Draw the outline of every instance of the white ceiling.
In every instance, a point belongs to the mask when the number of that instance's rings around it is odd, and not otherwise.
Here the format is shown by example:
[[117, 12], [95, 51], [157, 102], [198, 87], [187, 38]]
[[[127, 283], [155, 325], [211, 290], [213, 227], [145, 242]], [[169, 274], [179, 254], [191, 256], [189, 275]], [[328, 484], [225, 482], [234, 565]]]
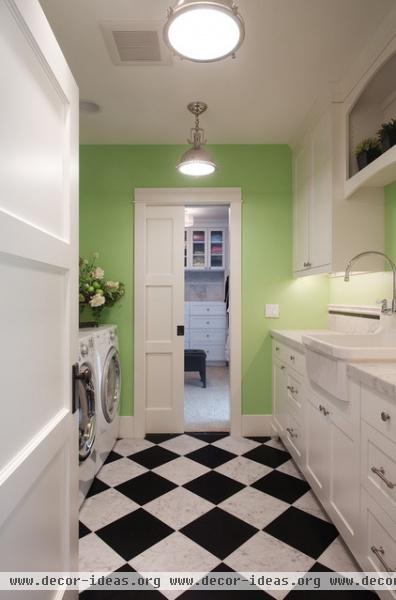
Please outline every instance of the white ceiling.
[[85, 143], [156, 144], [185, 143], [193, 119], [186, 109], [187, 102], [200, 99], [209, 103], [209, 109], [202, 119], [210, 143], [288, 143], [318, 97], [327, 93], [341, 79], [395, 4], [395, 0], [239, 0], [240, 11], [246, 22], [246, 39], [236, 58], [213, 64], [197, 64], [175, 58], [171, 66], [116, 66], [112, 63], [98, 23], [105, 20], [164, 20], [167, 8], [174, 0], [40, 0], [79, 85], [81, 98], [97, 102], [103, 108], [99, 114], [81, 114], [81, 141]]
[[192, 215], [195, 219], [204, 221], [205, 220], [228, 220], [229, 208], [226, 206], [222, 206], [219, 205], [215, 206], [204, 206], [186, 207], [185, 211]]

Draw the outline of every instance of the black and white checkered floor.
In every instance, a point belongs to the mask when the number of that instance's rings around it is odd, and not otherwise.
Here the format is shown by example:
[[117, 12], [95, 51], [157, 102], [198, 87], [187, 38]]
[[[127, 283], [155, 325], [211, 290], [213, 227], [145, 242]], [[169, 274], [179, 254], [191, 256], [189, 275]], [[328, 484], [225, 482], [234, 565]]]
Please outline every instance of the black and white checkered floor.
[[[234, 438], [225, 433], [193, 433], [180, 435], [159, 434], [147, 436], [145, 440], [119, 440], [94, 482], [80, 513], [80, 571], [87, 571], [231, 571], [242, 572], [263, 571], [354, 571], [358, 567], [340, 539], [336, 529], [315, 499], [307, 484], [280, 442], [270, 438]], [[161, 592], [154, 590], [143, 592], [87, 591], [80, 594], [81, 599], [115, 600], [138, 599], [141, 594], [151, 594], [152, 599], [224, 598], [228, 597], [257, 599], [311, 596], [309, 592], [223, 592]], [[350, 598], [374, 599], [376, 595], [370, 592], [324, 592], [313, 592], [323, 598], [336, 594], [339, 600]]]

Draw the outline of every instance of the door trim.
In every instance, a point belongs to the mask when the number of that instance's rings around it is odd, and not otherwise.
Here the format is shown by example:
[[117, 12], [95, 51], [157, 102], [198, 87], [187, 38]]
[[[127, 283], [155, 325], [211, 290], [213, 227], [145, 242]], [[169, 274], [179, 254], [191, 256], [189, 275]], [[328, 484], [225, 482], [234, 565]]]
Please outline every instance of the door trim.
[[134, 433], [135, 437], [144, 437], [146, 431], [144, 398], [145, 394], [144, 343], [144, 296], [142, 292], [144, 279], [144, 223], [146, 206], [155, 205], [179, 206], [202, 205], [226, 205], [230, 206], [229, 221], [229, 243], [230, 271], [233, 275], [230, 279], [230, 304], [232, 308], [230, 317], [230, 434], [239, 437], [242, 433], [242, 397], [241, 393], [242, 373], [242, 300], [241, 296], [242, 282], [241, 263], [242, 243], [242, 188], [136, 188], [134, 195], [134, 316]]

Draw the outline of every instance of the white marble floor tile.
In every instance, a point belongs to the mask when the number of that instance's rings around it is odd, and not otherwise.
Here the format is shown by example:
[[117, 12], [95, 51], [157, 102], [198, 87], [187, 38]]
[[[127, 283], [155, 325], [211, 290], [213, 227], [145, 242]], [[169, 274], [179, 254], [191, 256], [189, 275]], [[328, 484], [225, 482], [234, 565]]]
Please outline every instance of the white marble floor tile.
[[304, 477], [297, 467], [292, 459], [277, 467], [276, 470], [277, 470], [283, 473], [296, 477], [300, 479], [304, 479]]
[[113, 550], [95, 534], [91, 533], [83, 537], [79, 542], [79, 571], [95, 571], [112, 572], [125, 564], [125, 560]]
[[339, 535], [333, 542], [322, 554], [318, 559], [318, 562], [331, 569], [338, 572], [345, 572], [360, 571], [360, 569], [352, 555]]
[[209, 468], [186, 457], [183, 456], [158, 467], [153, 470], [154, 472], [178, 485], [182, 485], [202, 475], [210, 470]]
[[178, 530], [207, 512], [213, 508], [213, 504], [185, 489], [179, 487], [145, 504], [144, 509], [174, 529]]
[[326, 521], [331, 522], [330, 518], [328, 516], [312, 492], [313, 491], [309, 491], [299, 498], [293, 505], [293, 506], [313, 515]]
[[86, 525], [90, 530], [94, 531], [114, 521], [139, 508], [139, 505], [128, 498], [123, 494], [112, 488], [100, 493], [86, 499], [80, 511], [80, 521]]
[[140, 475], [146, 472], [146, 468], [138, 464], [127, 458], [123, 458], [104, 465], [98, 473], [97, 478], [110, 486], [115, 486]]
[[225, 563], [238, 572], [270, 571], [274, 572], [289, 571], [297, 571], [306, 572], [314, 564], [315, 560], [286, 544], [264, 532], [258, 532], [224, 560]]
[[142, 451], [149, 448], [153, 446], [154, 444], [144, 439], [135, 439], [125, 438], [117, 441], [113, 449], [116, 452], [124, 456], [128, 456], [135, 453]]
[[218, 507], [245, 521], [257, 528], [262, 529], [276, 518], [288, 508], [288, 504], [274, 497], [253, 488], [247, 487], [232, 496], [221, 503]]
[[241, 456], [239, 456], [231, 460], [216, 468], [215, 471], [238, 481], [246, 485], [250, 485], [266, 475], [273, 470], [272, 468], [261, 464]]
[[184, 434], [171, 439], [159, 444], [162, 447], [181, 455], [184, 455], [194, 451], [208, 444], [196, 438]]
[[260, 445], [260, 443], [241, 437], [237, 437], [227, 436], [213, 443], [213, 445], [222, 449], [238, 455], [243, 454], [255, 448]]

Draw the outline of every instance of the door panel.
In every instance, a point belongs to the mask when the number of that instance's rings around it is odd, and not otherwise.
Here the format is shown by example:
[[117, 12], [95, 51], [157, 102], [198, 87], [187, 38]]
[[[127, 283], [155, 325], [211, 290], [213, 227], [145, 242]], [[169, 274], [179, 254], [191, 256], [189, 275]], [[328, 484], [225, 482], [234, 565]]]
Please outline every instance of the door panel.
[[145, 209], [145, 237], [146, 259], [144, 269], [145, 356], [144, 362], [146, 422], [146, 432], [181, 432], [184, 428], [183, 403], [184, 351], [184, 336], [177, 336], [177, 326], [184, 324], [184, 266], [183, 262], [184, 228], [184, 207], [148, 206]]
[[[1, 347], [3, 415], [0, 442], [0, 563], [3, 570], [75, 571], [78, 565], [78, 431], [77, 414], [71, 414], [71, 368], [78, 358], [78, 101], [78, 89], [38, 2], [19, 0], [0, 0], [0, 69], [7, 81], [0, 96], [0, 209]], [[41, 592], [37, 596], [41, 600], [61, 598], [62, 594], [55, 591]], [[36, 592], [13, 592], [13, 598], [35, 598]], [[77, 597], [77, 593], [71, 592], [63, 597]]]

